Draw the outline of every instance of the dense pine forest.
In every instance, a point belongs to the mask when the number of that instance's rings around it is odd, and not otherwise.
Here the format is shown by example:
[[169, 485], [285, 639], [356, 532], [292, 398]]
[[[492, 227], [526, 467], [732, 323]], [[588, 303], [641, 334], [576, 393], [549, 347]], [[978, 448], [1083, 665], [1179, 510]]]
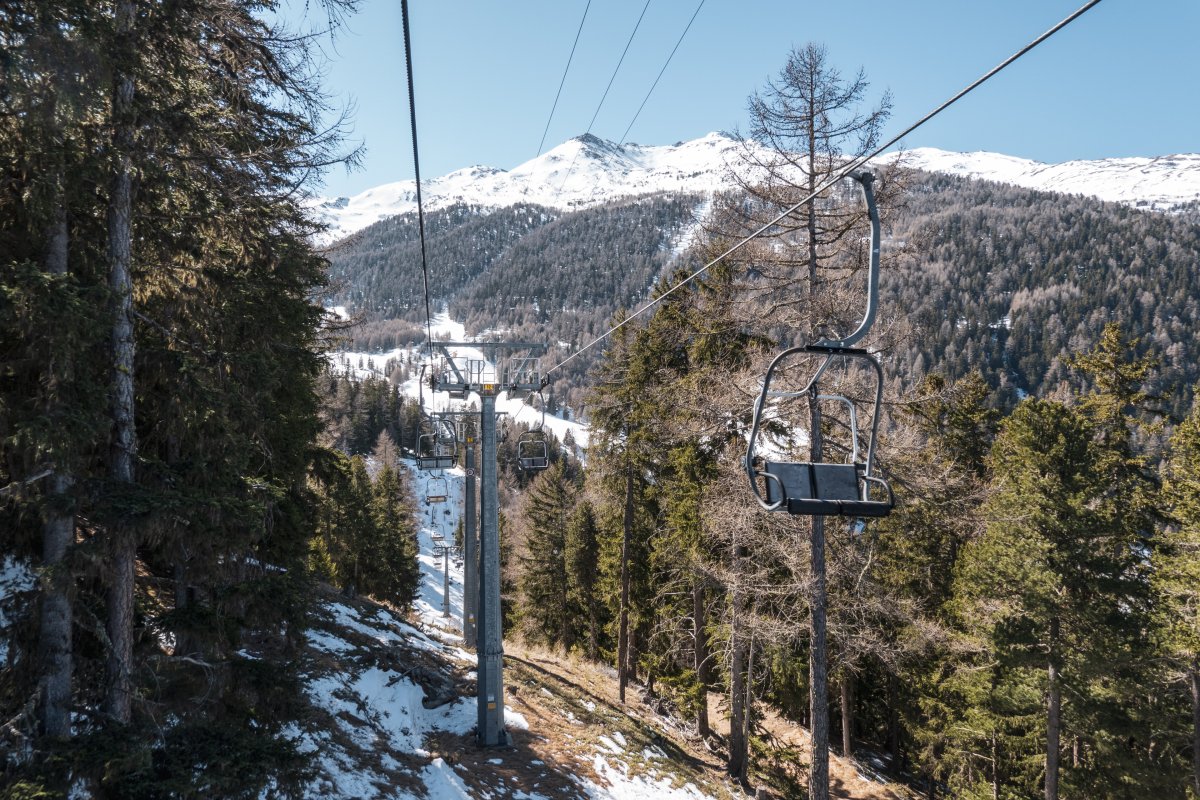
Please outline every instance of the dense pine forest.
[[[841, 754], [873, 759], [916, 796], [966, 798], [1194, 798], [1200, 794], [1200, 410], [1194, 406], [1199, 228], [1194, 215], [1161, 215], [1093, 201], [888, 168], [878, 176], [886, 239], [881, 318], [867, 342], [888, 375], [876, 454], [897, 498], [890, 517], [828, 520], [819, 546], [813, 518], [763, 511], [748, 488], [744, 459], [751, 409], [771, 355], [853, 319], [861, 306], [865, 219], [857, 193], [835, 187], [677, 292], [667, 289], [878, 141], [889, 103], [863, 109], [862, 77], [842, 79], [814, 45], [791, 54], [793, 72], [838, 89], [839, 107], [779, 110], [775, 85], [752, 97], [751, 137], [785, 146], [764, 180], [727, 197], [654, 196], [589, 210], [451, 208], [427, 219], [435, 299], [474, 334], [550, 341], [564, 356], [653, 296], [662, 302], [551, 380], [549, 402], [581, 409], [591, 428], [588, 448], [551, 438], [548, 470], [518, 470], [517, 438], [533, 419], [505, 421], [498, 454], [505, 632], [556, 655], [611, 666], [622, 701], [635, 693], [722, 762], [737, 791], [822, 799], [818, 760], [775, 749], [760, 724], [768, 708], [828, 739]], [[430, 422], [402, 385], [417, 372], [413, 354], [368, 379], [328, 355], [337, 348], [385, 349], [420, 342], [424, 310], [414, 219], [388, 219], [323, 253], [303, 209], [306, 177], [354, 156], [327, 125], [310, 42], [264, 22], [259, 3], [208, 0], [0, 3], [0, 577], [16, 589], [0, 597], [0, 788], [6, 797], [194, 798], [306, 796], [314, 760], [287, 730], [305, 714], [301, 651], [318, 591], [364, 596], [403, 612], [417, 593], [420, 506], [403, 463]], [[848, 416], [828, 415], [812, 443], [793, 396], [775, 402], [766, 433], [780, 450], [809, 448], [830, 459]], [[360, 322], [345, 329], [322, 308], [347, 304]], [[869, 406], [846, 371], [850, 408]], [[827, 647], [813, 644], [816, 617], [827, 618]], [[802, 179], [780, 166], [807, 152]], [[354, 3], [327, 1], [322, 13], [348, 14]], [[827, 666], [828, 692], [809, 692]]]

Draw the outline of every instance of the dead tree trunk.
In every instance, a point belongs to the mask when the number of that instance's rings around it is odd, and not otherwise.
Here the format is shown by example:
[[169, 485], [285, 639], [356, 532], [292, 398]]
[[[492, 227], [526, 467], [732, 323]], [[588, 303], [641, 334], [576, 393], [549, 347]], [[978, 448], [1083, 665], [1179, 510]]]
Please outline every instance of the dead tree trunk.
[[743, 588], [740, 584], [742, 579], [741, 553], [738, 541], [738, 532], [735, 526], [733, 533], [733, 580], [730, 588], [732, 613], [730, 636], [731, 657], [730, 666], [730, 728], [727, 773], [745, 785], [748, 771], [748, 743], [745, 736], [746, 720], [746, 666], [748, 658], [748, 639], [745, 634], [745, 601]]
[[[810, 703], [812, 756], [809, 780], [809, 800], [829, 800], [829, 736], [827, 670], [827, 631], [826, 606], [827, 602], [824, 517], [814, 516], [811, 523], [810, 557]], [[821, 417], [816, 398], [810, 398], [811, 415], [811, 457], [814, 463], [822, 461]]]
[[847, 671], [843, 675], [840, 685], [840, 701], [842, 736], [842, 755], [846, 758], [851, 758], [853, 754], [852, 736], [853, 722], [853, 675]]

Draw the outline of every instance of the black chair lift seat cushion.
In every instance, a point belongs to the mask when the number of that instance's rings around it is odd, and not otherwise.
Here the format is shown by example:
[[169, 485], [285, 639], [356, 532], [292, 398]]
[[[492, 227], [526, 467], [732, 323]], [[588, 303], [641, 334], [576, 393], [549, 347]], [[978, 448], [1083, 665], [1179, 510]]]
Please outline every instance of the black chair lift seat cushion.
[[[775, 503], [784, 498], [787, 511], [794, 515], [873, 517], [887, 516], [892, 507], [891, 503], [862, 499], [860, 488], [862, 465], [801, 462], [766, 462], [765, 471], [779, 480], [765, 479], [768, 503]], [[784, 497], [780, 498], [781, 483]]]

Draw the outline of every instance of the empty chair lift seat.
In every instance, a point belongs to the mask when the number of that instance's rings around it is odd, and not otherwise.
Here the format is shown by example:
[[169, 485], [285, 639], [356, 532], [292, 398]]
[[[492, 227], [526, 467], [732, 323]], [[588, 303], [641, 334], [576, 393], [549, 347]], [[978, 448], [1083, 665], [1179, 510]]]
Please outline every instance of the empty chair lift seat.
[[886, 502], [864, 499], [864, 465], [799, 462], [766, 462], [765, 473], [775, 477], [764, 479], [768, 502], [772, 504], [784, 501], [789, 514], [831, 516], [886, 517], [894, 505], [890, 493]]

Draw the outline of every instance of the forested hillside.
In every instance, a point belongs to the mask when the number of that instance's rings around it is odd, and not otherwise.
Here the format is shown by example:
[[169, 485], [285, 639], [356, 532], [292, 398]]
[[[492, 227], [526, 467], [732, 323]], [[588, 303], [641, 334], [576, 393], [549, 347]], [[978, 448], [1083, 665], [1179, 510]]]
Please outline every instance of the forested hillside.
[[[978, 369], [999, 392], [996, 401], [1009, 406], [1023, 393], [1037, 395], [1061, 385], [1066, 375], [1065, 356], [1097, 341], [1104, 324], [1112, 320], [1162, 354], [1161, 386], [1175, 386], [1171, 411], [1178, 417], [1189, 404], [1191, 387], [1200, 377], [1200, 347], [1188, 331], [1200, 304], [1200, 227], [1190, 215], [1140, 211], [1123, 205], [929, 173], [917, 173], [886, 231], [882, 313], [906, 320], [911, 332], [890, 355], [899, 377], [910, 387], [932, 370], [956, 379]], [[431, 215], [429, 245], [432, 295], [474, 334], [502, 329], [513, 339], [569, 343], [564, 355], [603, 331], [612, 314], [644, 303], [654, 282], [673, 266], [699, 267], [701, 262], [674, 249], [698, 221], [699, 197], [659, 197], [571, 213], [519, 206], [486, 214], [460, 207]], [[423, 339], [419, 252], [413, 215], [378, 222], [331, 251], [336, 290], [328, 302], [346, 305], [365, 322], [350, 332], [355, 347], [382, 350]], [[579, 370], [555, 385], [556, 394], [578, 401]]]
[[1171, 410], [1177, 418], [1190, 406], [1191, 388], [1200, 378], [1200, 349], [1193, 333], [1200, 302], [1200, 225], [1187, 216], [1140, 211], [1083, 197], [1035, 192], [1002, 185], [926, 174], [911, 191], [891, 233], [894, 246], [905, 250], [904, 266], [887, 276], [885, 302], [914, 323], [916, 339], [899, 357], [898, 365], [909, 380], [918, 380], [926, 371], [938, 371], [956, 379], [978, 369], [1011, 405], [1019, 391], [1041, 396], [1060, 388], [1067, 379], [1066, 357], [1096, 343], [1106, 321], [1119, 322], [1128, 335], [1142, 339], [1142, 353], [1152, 348], [1163, 363], [1154, 388], [1171, 390]]

